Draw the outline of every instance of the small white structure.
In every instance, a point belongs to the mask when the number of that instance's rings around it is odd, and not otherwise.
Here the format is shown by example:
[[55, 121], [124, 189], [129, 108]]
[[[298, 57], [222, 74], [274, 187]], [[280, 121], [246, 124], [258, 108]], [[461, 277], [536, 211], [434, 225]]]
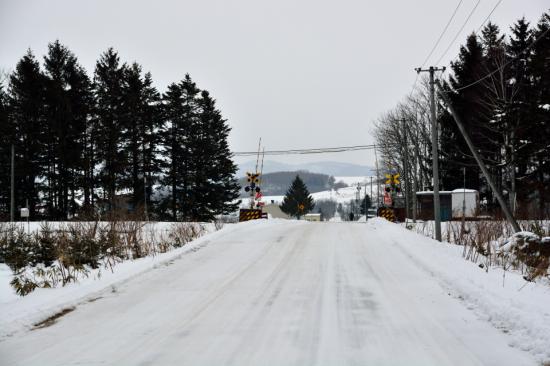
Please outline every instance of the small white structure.
[[269, 215], [273, 218], [290, 219], [290, 216], [283, 212], [278, 204], [274, 203], [270, 203], [263, 206], [262, 210], [263, 212], [268, 214]]
[[472, 218], [476, 216], [479, 211], [479, 192], [475, 190], [462, 188], [463, 189], [456, 189], [452, 191], [452, 218], [454, 219], [463, 217], [463, 211], [466, 218]]
[[304, 220], [314, 222], [320, 222], [321, 220], [321, 214], [319, 213], [309, 213], [303, 216]]

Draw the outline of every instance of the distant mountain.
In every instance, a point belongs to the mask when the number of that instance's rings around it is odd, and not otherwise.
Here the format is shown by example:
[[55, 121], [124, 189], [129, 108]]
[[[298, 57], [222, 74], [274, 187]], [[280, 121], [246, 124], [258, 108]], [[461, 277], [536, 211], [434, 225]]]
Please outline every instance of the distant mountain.
[[[375, 171], [372, 167], [348, 163], [327, 161], [325, 162], [317, 162], [298, 164], [288, 164], [275, 161], [264, 161], [263, 173], [268, 173], [284, 171], [286, 172], [293, 171], [308, 171], [312, 173], [317, 173], [335, 176], [366, 176], [375, 175]], [[238, 177], [243, 177], [247, 171], [250, 172], [254, 171], [256, 165], [256, 161], [250, 161], [240, 164], [239, 163]]]

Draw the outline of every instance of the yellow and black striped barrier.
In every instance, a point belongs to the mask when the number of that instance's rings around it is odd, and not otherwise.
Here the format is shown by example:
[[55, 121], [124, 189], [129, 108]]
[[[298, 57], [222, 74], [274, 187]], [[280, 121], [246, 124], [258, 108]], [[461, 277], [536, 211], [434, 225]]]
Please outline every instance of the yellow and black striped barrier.
[[382, 217], [391, 222], [396, 222], [396, 216], [393, 208], [379, 207], [377, 215], [380, 217]]
[[254, 220], [258, 219], [263, 218], [262, 211], [261, 209], [240, 209], [239, 218], [239, 222]]

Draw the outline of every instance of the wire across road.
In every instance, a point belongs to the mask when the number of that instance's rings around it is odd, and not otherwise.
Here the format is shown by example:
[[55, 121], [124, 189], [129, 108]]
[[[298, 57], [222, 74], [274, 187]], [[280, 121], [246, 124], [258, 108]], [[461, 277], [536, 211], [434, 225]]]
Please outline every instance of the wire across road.
[[[368, 145], [364, 145], [344, 146], [337, 147], [319, 148], [297, 149], [277, 150], [267, 150], [263, 152], [259, 153], [267, 156], [274, 155], [289, 155], [310, 154], [331, 153], [335, 153], [351, 151], [371, 150], [376, 149], [377, 145], [373, 144]], [[258, 151], [245, 151], [241, 152], [234, 152], [232, 156], [254, 156], [258, 155]]]

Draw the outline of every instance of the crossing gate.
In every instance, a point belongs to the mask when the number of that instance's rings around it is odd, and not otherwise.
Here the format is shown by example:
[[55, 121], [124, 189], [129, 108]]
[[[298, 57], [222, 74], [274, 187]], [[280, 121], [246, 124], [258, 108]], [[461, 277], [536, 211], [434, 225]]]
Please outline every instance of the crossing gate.
[[239, 216], [239, 222], [240, 222], [259, 219], [263, 218], [267, 218], [267, 214], [263, 214], [261, 209], [240, 209]]
[[378, 209], [377, 216], [382, 217], [391, 222], [396, 222], [396, 216], [393, 208], [381, 207]]

